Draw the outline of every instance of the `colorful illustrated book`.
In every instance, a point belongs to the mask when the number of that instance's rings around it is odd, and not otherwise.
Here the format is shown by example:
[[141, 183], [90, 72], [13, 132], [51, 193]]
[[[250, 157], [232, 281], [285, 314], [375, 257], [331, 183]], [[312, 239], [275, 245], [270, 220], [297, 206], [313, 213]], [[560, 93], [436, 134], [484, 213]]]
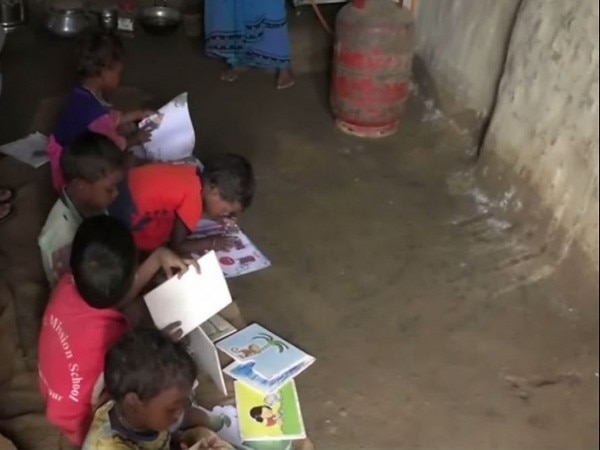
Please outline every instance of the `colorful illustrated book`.
[[195, 362], [200, 374], [207, 374], [215, 384], [218, 389], [223, 395], [227, 396], [227, 390], [220, 364], [218, 353], [216, 348], [212, 341], [202, 329], [201, 327], [197, 327], [188, 334], [189, 341], [188, 350]]
[[256, 390], [241, 382], [235, 382], [235, 392], [240, 432], [243, 441], [293, 440], [306, 438], [306, 434], [295, 384], [293, 380], [288, 382], [282, 387], [270, 395]]
[[195, 143], [195, 133], [189, 112], [188, 103], [188, 92], [179, 95], [164, 106], [154, 115], [146, 118], [139, 123], [139, 128], [151, 132], [151, 140], [143, 145], [144, 155], [138, 155], [152, 161], [177, 161], [189, 157], [193, 154]]
[[221, 316], [217, 314], [205, 322], [200, 326], [202, 329], [211, 340], [212, 342], [216, 342], [236, 332], [237, 330], [234, 326]]
[[198, 273], [192, 266], [180, 277], [174, 276], [144, 296], [144, 298], [152, 318], [157, 328], [162, 329], [175, 322], [182, 322], [180, 327], [185, 336], [198, 327], [231, 303], [232, 299], [225, 279], [215, 253], [211, 251], [197, 260], [202, 272]]
[[288, 381], [294, 378], [315, 362], [315, 358], [257, 324], [252, 324], [244, 329], [218, 342], [216, 347], [233, 358], [234, 362], [225, 368], [224, 372], [235, 379], [246, 383], [258, 390], [270, 393], [276, 391]]
[[[293, 440], [264, 441], [243, 441], [241, 435], [239, 427], [238, 411], [234, 405], [217, 405], [211, 410], [202, 407], [194, 404], [194, 407], [206, 413], [209, 418], [209, 423], [208, 428], [215, 432], [221, 439], [232, 445], [235, 450], [292, 450], [293, 446]], [[191, 446], [190, 450], [195, 448]]]
[[261, 252], [239, 228], [235, 227], [231, 227], [227, 229], [222, 225], [211, 220], [203, 219], [200, 223], [195, 231], [190, 237], [198, 239], [214, 236], [220, 236], [225, 235], [233, 237], [235, 241], [234, 247], [227, 251], [218, 251], [217, 254], [221, 267], [226, 278], [232, 278], [258, 271], [270, 267], [271, 263], [267, 257]]

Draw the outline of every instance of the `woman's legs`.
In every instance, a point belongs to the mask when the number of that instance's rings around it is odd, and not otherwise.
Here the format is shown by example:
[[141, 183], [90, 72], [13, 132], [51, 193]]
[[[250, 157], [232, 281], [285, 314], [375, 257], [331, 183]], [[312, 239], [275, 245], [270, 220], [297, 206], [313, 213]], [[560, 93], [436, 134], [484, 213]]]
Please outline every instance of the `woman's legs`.
[[241, 74], [250, 68], [246, 66], [231, 66], [225, 70], [221, 75], [221, 81], [233, 82], [237, 80]]
[[294, 77], [292, 72], [290, 68], [284, 69], [279, 69], [277, 73], [277, 78], [276, 83], [277, 89], [283, 90], [292, 87], [295, 83]]
[[206, 53], [211, 56], [226, 60], [229, 68], [222, 73], [221, 80], [229, 82], [236, 81], [242, 73], [253, 67], [277, 71], [277, 88], [282, 89], [290, 87], [295, 83], [290, 66], [290, 48], [285, 0], [205, 0]]

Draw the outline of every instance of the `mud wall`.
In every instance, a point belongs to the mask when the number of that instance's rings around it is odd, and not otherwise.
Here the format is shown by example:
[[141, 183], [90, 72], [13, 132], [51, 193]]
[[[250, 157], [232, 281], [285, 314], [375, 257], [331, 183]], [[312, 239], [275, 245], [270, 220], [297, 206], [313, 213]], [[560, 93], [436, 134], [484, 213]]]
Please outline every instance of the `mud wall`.
[[425, 65], [428, 73], [433, 79], [446, 109], [461, 108], [471, 109], [480, 117], [486, 117], [490, 112], [498, 83], [501, 75], [511, 28], [520, 0], [419, 0], [417, 4], [417, 55]]
[[[502, 181], [499, 185], [507, 189], [517, 186], [520, 192], [530, 191], [512, 206], [541, 213], [543, 222], [537, 231], [549, 242], [556, 243], [563, 257], [575, 242], [592, 261], [593, 268], [598, 272], [598, 57], [599, 7], [595, 0], [564, 1], [560, 0], [483, 1], [455, 0], [448, 2], [440, 0], [422, 0], [419, 5], [418, 22], [420, 35], [418, 52], [435, 80], [449, 90], [455, 90], [463, 107], [476, 109], [483, 114], [490, 110], [491, 122], [481, 149], [480, 170], [487, 178]], [[507, 18], [516, 6], [514, 25]], [[501, 80], [496, 86], [483, 78]], [[506, 55], [506, 61], [501, 63], [500, 53]], [[499, 65], [501, 77], [496, 75]]]

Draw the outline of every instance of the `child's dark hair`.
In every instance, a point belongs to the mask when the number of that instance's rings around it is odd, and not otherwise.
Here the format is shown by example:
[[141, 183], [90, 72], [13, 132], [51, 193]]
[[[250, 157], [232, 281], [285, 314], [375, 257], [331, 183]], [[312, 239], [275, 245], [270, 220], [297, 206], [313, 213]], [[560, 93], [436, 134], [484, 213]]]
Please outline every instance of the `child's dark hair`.
[[182, 344], [171, 341], [167, 336], [155, 329], [138, 329], [129, 333], [119, 340], [109, 351], [105, 359], [105, 383], [108, 393], [117, 401], [121, 400], [129, 393], [135, 393], [142, 402], [154, 398], [166, 389], [179, 386], [191, 388], [197, 376], [197, 370], [193, 360]]
[[105, 215], [101, 215], [84, 220], [77, 231], [72, 244], [70, 260], [70, 266], [78, 292], [90, 306], [100, 309], [115, 307], [127, 294], [133, 283], [137, 266], [137, 252], [133, 237], [129, 230], [117, 220]]
[[124, 170], [126, 165], [125, 154], [114, 142], [105, 136], [89, 132], [80, 137], [71, 145], [63, 150], [61, 157], [61, 166], [66, 183], [75, 179], [79, 179], [92, 183], [106, 176], [115, 170]]
[[265, 406], [261, 406], [253, 407], [250, 411], [250, 415], [252, 419], [259, 423], [263, 423], [264, 422], [264, 418], [262, 416], [262, 412], [264, 408], [266, 408], [270, 410], [272, 410], [269, 406], [263, 405]]
[[119, 37], [114, 34], [104, 33], [94, 33], [85, 37], [80, 45], [77, 61], [77, 75], [83, 79], [91, 78], [100, 75], [103, 70], [112, 68], [123, 60], [124, 50], [123, 44]]
[[233, 154], [215, 154], [202, 159], [204, 167], [202, 171], [202, 180], [205, 185], [210, 185], [218, 187], [221, 197], [228, 202], [239, 202], [243, 209], [247, 208], [251, 205], [255, 191], [255, 178], [253, 169], [249, 161], [245, 158], [239, 155]]

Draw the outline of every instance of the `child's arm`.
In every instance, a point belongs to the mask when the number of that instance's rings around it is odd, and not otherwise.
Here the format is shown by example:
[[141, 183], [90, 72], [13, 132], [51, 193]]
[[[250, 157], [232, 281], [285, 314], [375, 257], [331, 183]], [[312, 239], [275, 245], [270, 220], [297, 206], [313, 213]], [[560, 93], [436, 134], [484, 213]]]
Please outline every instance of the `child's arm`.
[[190, 231], [181, 220], [177, 218], [169, 246], [177, 253], [183, 255], [199, 254], [201, 255], [211, 250], [218, 251], [225, 251], [234, 246], [235, 238], [228, 236], [214, 236], [197, 239], [188, 239]]
[[112, 140], [123, 150], [136, 145], [140, 145], [149, 141], [151, 136], [150, 132], [146, 130], [139, 130], [135, 122], [144, 118], [153, 112], [145, 111], [135, 111], [128, 113], [122, 113], [114, 110], [107, 114], [102, 116], [90, 124], [89, 129], [93, 132], [107, 136]]
[[173, 276], [173, 269], [177, 269], [182, 273], [186, 271], [191, 264], [200, 273], [199, 265], [195, 260], [189, 259], [183, 259], [167, 248], [161, 247], [156, 250], [141, 264], [136, 273], [135, 279], [131, 288], [124, 302], [125, 303], [137, 297], [141, 291], [161, 268], [165, 271], [167, 278]]
[[126, 148], [127, 144], [126, 140], [118, 131], [118, 125], [116, 121], [112, 118], [110, 114], [106, 114], [93, 121], [88, 127], [89, 131], [106, 136], [114, 142], [118, 146], [123, 150]]
[[120, 113], [119, 124], [122, 124], [142, 121], [144, 119], [157, 113], [151, 110], [136, 110], [125, 113]]

